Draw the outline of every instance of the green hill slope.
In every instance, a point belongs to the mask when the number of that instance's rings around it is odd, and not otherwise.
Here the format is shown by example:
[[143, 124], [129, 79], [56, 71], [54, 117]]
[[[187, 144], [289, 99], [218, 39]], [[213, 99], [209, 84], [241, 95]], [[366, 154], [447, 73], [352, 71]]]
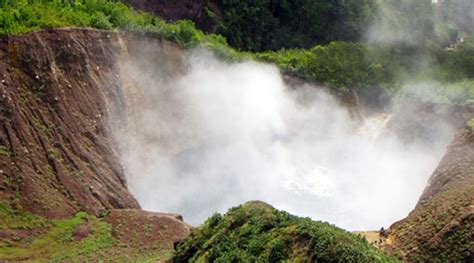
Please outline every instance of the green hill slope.
[[326, 223], [312, 221], [307, 218], [300, 218], [278, 210], [263, 202], [253, 201], [232, 209], [225, 215], [216, 214], [210, 218], [200, 227], [193, 230], [190, 235], [183, 243], [179, 245], [176, 253], [173, 258], [173, 262], [278, 262], [282, 261], [301, 262], [398, 262], [395, 258], [387, 256], [370, 245], [362, 238]]

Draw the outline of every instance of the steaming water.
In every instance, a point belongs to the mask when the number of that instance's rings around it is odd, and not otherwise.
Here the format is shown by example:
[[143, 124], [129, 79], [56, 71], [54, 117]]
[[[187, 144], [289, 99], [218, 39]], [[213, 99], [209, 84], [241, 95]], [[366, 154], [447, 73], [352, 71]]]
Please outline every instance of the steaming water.
[[[406, 146], [389, 137], [373, 142], [389, 117], [380, 115], [368, 120], [361, 126], [350, 118], [347, 110], [339, 105], [336, 99], [316, 88], [307, 86], [294, 89], [286, 87], [277, 69], [271, 66], [249, 62], [228, 65], [200, 52], [188, 58], [188, 72], [174, 81], [163, 82], [156, 79], [161, 69], [158, 63], [146, 72], [138, 71], [133, 61], [126, 64], [129, 74], [139, 85], [142, 99], [131, 107], [131, 124], [118, 135], [130, 190], [145, 210], [181, 213], [190, 224], [198, 225], [215, 212], [225, 212], [229, 208], [250, 200], [262, 200], [296, 215], [327, 221], [350, 230], [378, 229], [404, 217], [413, 208], [429, 177], [445, 149], [428, 150], [418, 147]], [[438, 140], [448, 140], [449, 136]]]

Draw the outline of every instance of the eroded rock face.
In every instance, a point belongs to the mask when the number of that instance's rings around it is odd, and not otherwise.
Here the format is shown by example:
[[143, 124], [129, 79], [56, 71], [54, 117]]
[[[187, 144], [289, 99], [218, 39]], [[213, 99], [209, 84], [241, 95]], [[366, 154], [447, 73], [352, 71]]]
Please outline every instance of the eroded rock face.
[[407, 218], [392, 225], [390, 235], [388, 239], [388, 249], [395, 253], [400, 254], [409, 262], [425, 262], [435, 259], [441, 262], [474, 262], [474, 135], [473, 127], [465, 126], [456, 136], [438, 167], [431, 177], [427, 186], [417, 205]]
[[8, 36], [0, 38], [0, 197], [18, 208], [30, 211], [36, 214], [52, 218], [68, 217], [82, 210], [98, 215], [103, 211], [116, 208], [127, 208], [138, 209], [139, 205], [127, 189], [124, 173], [118, 157], [119, 152], [115, 145], [109, 123], [112, 118], [117, 122], [125, 121], [124, 110], [126, 106], [125, 89], [132, 85], [121, 72], [121, 61], [131, 56], [144, 56], [145, 46], [156, 51], [150, 56], [156, 61], [164, 52], [177, 57], [180, 49], [164, 41], [152, 40], [142, 35], [125, 35], [115, 32], [86, 29], [56, 29], [41, 31], [20, 36]]
[[97, 214], [102, 210], [113, 208], [139, 208], [138, 204], [127, 189], [122, 169], [111, 139], [106, 120], [109, 115], [107, 105], [120, 101], [121, 93], [117, 64], [120, 48], [117, 34], [103, 31], [80, 29], [42, 31], [21, 36], [10, 36], [0, 39], [0, 75], [1, 81], [0, 144], [2, 148], [0, 159], [2, 174], [1, 178], [2, 196], [16, 202], [20, 206], [36, 214], [51, 217], [67, 217], [82, 209]]
[[117, 240], [134, 248], [139, 248], [145, 251], [149, 250], [152, 251], [158, 248], [166, 250], [173, 250], [175, 243], [184, 240], [189, 234], [191, 226], [185, 223], [180, 215], [173, 214], [157, 213], [131, 209], [121, 209], [119, 210], [114, 210], [107, 216], [106, 221], [112, 225], [113, 229], [112, 233]]

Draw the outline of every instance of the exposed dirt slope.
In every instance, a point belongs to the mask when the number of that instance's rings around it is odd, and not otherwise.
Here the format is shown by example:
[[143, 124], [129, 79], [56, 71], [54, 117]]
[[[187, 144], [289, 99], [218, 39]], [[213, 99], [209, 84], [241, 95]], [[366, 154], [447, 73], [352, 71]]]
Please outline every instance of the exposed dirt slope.
[[191, 226], [183, 223], [183, 219], [180, 215], [148, 212], [140, 210], [124, 209], [112, 210], [105, 220], [110, 223], [113, 227], [112, 233], [121, 243], [126, 244], [130, 247], [140, 249], [143, 251], [152, 251], [158, 248], [170, 251], [174, 250], [174, 242], [180, 241], [185, 239], [189, 233]]
[[[139, 208], [138, 204], [127, 189], [123, 171], [108, 123], [112, 117], [116, 121], [123, 121], [126, 117], [121, 115], [126, 107], [125, 89], [134, 84], [126, 80], [121, 73], [119, 60], [133, 57], [139, 60], [146, 55], [155, 61], [165, 53], [169, 56], [178, 56], [181, 50], [167, 42], [149, 39], [145, 36], [125, 35], [118, 33], [88, 29], [57, 29], [42, 31], [25, 35], [4, 37], [0, 39], [0, 194], [1, 200], [8, 200], [13, 206], [47, 217], [69, 217], [81, 209], [97, 215], [103, 211], [115, 208]], [[152, 49], [155, 53], [141, 54]]]
[[474, 262], [474, 256], [474, 125], [467, 126], [459, 132], [449, 147], [447, 153], [436, 170], [431, 177], [429, 183], [415, 208], [406, 219], [396, 223], [391, 227], [391, 233], [387, 240], [389, 250], [402, 255], [409, 261], [426, 262], [435, 259], [441, 262]]
[[0, 194], [4, 197], [8, 196], [24, 208], [37, 214], [50, 217], [63, 217], [72, 215], [81, 209], [97, 214], [102, 210], [113, 208], [139, 208], [138, 204], [126, 188], [124, 176], [105, 121], [108, 115], [107, 105], [116, 101], [121, 96], [116, 65], [118, 55], [115, 50], [119, 50], [117, 35], [106, 31], [72, 29], [44, 31], [25, 35], [4, 37], [0, 40], [1, 112], [0, 146], [2, 150], [0, 160], [2, 173]]
[[[188, 235], [189, 227], [179, 216], [142, 211], [128, 190], [119, 156], [120, 152], [114, 141], [120, 133], [108, 127], [120, 128], [129, 121], [125, 113], [129, 103], [139, 103], [142, 98], [137, 92], [140, 84], [126, 74], [125, 61], [132, 60], [141, 70], [150, 70], [150, 63], [161, 62], [161, 72], [155, 76], [164, 79], [178, 72], [182, 49], [168, 42], [139, 35], [89, 29], [70, 28], [41, 31], [20, 36], [2, 37], [0, 43], [0, 260], [22, 260], [45, 261], [53, 260], [94, 261], [101, 259], [108, 262], [145, 260], [158, 261], [169, 257], [175, 243]], [[76, 214], [82, 210], [94, 215]]]

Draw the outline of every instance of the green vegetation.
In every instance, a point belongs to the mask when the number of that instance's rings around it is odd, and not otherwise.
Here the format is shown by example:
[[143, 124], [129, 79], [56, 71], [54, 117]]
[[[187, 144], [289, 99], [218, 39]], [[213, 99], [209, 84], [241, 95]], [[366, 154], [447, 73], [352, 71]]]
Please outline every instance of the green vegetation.
[[[50, 220], [27, 213], [15, 210], [5, 203], [0, 203], [0, 231], [10, 231], [12, 238], [4, 237], [0, 239], [0, 260], [14, 260], [25, 259], [61, 261], [68, 259], [76, 259], [80, 256], [84, 256], [110, 246], [116, 241], [111, 234], [111, 226], [94, 217], [82, 212], [77, 214], [74, 218], [59, 220]], [[88, 236], [78, 240], [74, 240], [73, 235], [74, 230], [80, 225], [84, 225], [91, 232]]]
[[312, 221], [307, 218], [300, 218], [275, 209], [265, 203], [253, 201], [232, 209], [225, 215], [216, 214], [210, 218], [200, 227], [193, 230], [190, 235], [178, 248], [173, 258], [174, 262], [279, 262], [283, 261], [300, 262], [397, 262], [397, 260], [387, 256], [373, 247], [364, 239], [326, 223]]
[[376, 86], [386, 83], [392, 82], [394, 76], [390, 70], [389, 65], [386, 61], [373, 57], [368, 57], [368, 46], [363, 44], [347, 42], [333, 42], [325, 46], [317, 46], [309, 50], [297, 49], [299, 50], [284, 50], [277, 52], [269, 52], [259, 53], [255, 55], [257, 59], [274, 63], [282, 69], [285, 73], [306, 79], [321, 82], [345, 91], [351, 88], [357, 89]]
[[474, 71], [471, 69], [474, 69], [474, 36], [471, 35], [467, 37], [463, 43], [459, 45], [455, 51], [451, 52], [439, 52], [435, 53], [437, 60], [437, 66], [434, 67], [435, 73], [433, 74], [437, 75], [437, 79], [451, 82], [460, 80], [468, 78], [474, 78]]
[[[167, 248], [155, 247], [152, 243], [153, 249], [146, 247], [132, 247], [128, 244], [121, 243], [112, 236], [112, 226], [104, 220], [82, 212], [71, 218], [59, 220], [48, 219], [15, 209], [5, 202], [0, 202], [0, 261], [14, 262], [26, 260], [36, 262], [95, 262], [99, 261], [110, 262], [157, 262], [171, 257], [171, 252]], [[153, 233], [159, 235], [162, 233]]]
[[431, 41], [435, 39], [434, 28], [434, 7], [431, 0], [377, 0], [377, 13], [368, 32], [370, 40], [377, 42], [386, 43], [393, 45], [407, 45], [421, 47], [425, 47]]
[[[474, 41], [470, 37], [452, 53], [442, 48], [429, 36], [433, 34], [426, 25], [417, 39], [424, 39], [422, 49], [408, 41], [402, 45], [380, 43], [376, 44], [345, 42], [332, 42], [327, 45], [314, 47], [310, 49], [286, 49], [256, 53], [239, 52], [230, 47], [223, 36], [212, 34], [206, 34], [199, 30], [189, 21], [179, 21], [175, 23], [167, 23], [158, 17], [148, 13], [135, 11], [119, 1], [103, 0], [2, 0], [0, 4], [0, 34], [19, 34], [45, 28], [72, 26], [93, 27], [103, 29], [118, 29], [144, 33], [175, 42], [187, 48], [201, 46], [212, 50], [218, 57], [230, 60], [255, 59], [276, 64], [287, 74], [328, 85], [341, 91], [368, 89], [385, 89], [395, 93], [407, 84], [403, 81], [408, 79], [420, 82], [434, 81], [435, 85], [446, 87], [437, 91], [450, 102], [463, 94], [468, 94], [460, 104], [471, 103], [474, 98], [472, 88], [474, 61]], [[260, 50], [284, 47], [309, 47], [316, 43], [324, 43], [336, 39], [355, 40], [360, 33], [361, 27], [366, 26], [371, 17], [375, 16], [373, 0], [366, 0], [356, 4], [345, 1], [301, 1], [306, 7], [283, 1], [222, 1], [218, 3], [225, 12], [219, 28], [225, 35], [234, 37], [230, 41], [235, 46], [253, 50]], [[391, 1], [377, 7], [378, 17], [382, 13], [380, 9], [390, 7], [394, 14], [406, 12], [408, 18], [404, 23], [399, 16], [394, 23], [399, 24], [399, 29], [420, 28], [419, 23], [424, 24], [430, 22], [425, 18], [417, 17], [417, 12], [427, 16], [435, 12], [424, 0], [416, 4], [408, 0], [404, 0], [400, 7]], [[306, 17], [321, 23], [317, 27], [301, 17]], [[337, 23], [329, 23], [327, 18], [341, 16]], [[346, 39], [336, 34], [348, 35]], [[346, 34], [348, 29], [354, 34]], [[279, 41], [288, 45], [277, 44]], [[324, 34], [320, 37], [314, 34]]]
[[[419, 207], [416, 213], [404, 220], [393, 229], [394, 233], [394, 238], [399, 242], [395, 248], [394, 253], [404, 253], [408, 262], [469, 262], [472, 257], [472, 247], [474, 244], [472, 239], [474, 224], [474, 215], [468, 212], [471, 202], [474, 189], [472, 185], [465, 183], [463, 187], [458, 186], [443, 190], [439, 195], [424, 202], [423, 207]], [[456, 168], [450, 168], [456, 170]]]
[[2, 155], [6, 157], [10, 157], [12, 154], [11, 150], [7, 147], [2, 145], [0, 145], [0, 155]]
[[467, 122], [467, 124], [470, 128], [474, 130], [474, 118], [470, 120]]
[[207, 35], [195, 28], [193, 23], [189, 21], [180, 21], [173, 24], [167, 23], [158, 17], [148, 13], [140, 12], [135, 11], [120, 1], [107, 0], [0, 0], [0, 35], [20, 34], [46, 28], [68, 27], [68, 26], [91, 27], [101, 29], [110, 29], [119, 28], [124, 30], [128, 30], [142, 32], [147, 32], [163, 38], [180, 44], [186, 47], [191, 47], [200, 44], [208, 46], [225, 45], [225, 39], [219, 36], [211, 34]]
[[[217, 3], [222, 14], [222, 19], [217, 22], [217, 33], [221, 34], [228, 39], [230, 45], [241, 50], [248, 50], [256, 52], [267, 50], [278, 50], [282, 48], [310, 48], [317, 44], [325, 44], [335, 40], [354, 41], [360, 39], [362, 35], [372, 20], [376, 7], [375, 0], [346, 1], [342, 0], [323, 1], [301, 0], [292, 1], [286, 0], [244, 0], [240, 1], [226, 0], [219, 0]], [[212, 12], [212, 4], [206, 9], [211, 12], [211, 17], [216, 17]]]
[[10, 207], [7, 203], [0, 202], [0, 229], [26, 229], [37, 228], [46, 226], [49, 222], [45, 219], [28, 213], [24, 213], [16, 211]]
[[[343, 92], [354, 90], [382, 89], [397, 93], [399, 97], [415, 97], [437, 102], [465, 105], [474, 105], [474, 37], [468, 35], [473, 28], [458, 18], [470, 16], [458, 3], [467, 0], [445, 0], [445, 5], [434, 7], [429, 0], [343, 1], [276, 0], [242, 1], [221, 0], [216, 2], [223, 12], [216, 31], [222, 35], [202, 33], [191, 21], [166, 22], [152, 14], [136, 11], [117, 0], [0, 0], [0, 35], [15, 35], [42, 29], [73, 26], [132, 31], [172, 41], [186, 48], [202, 46], [211, 49], [218, 57], [230, 60], [254, 59], [275, 64], [286, 74], [321, 83]], [[259, 261], [389, 262], [398, 261], [378, 251], [361, 238], [328, 224], [293, 216], [258, 202], [252, 202], [230, 210], [225, 216], [217, 214], [208, 219], [204, 225], [195, 229], [174, 255], [176, 261], [254, 262]], [[0, 260], [23, 260], [84, 261], [104, 258], [108, 261], [125, 258], [130, 260], [157, 261], [169, 256], [169, 252], [162, 249], [144, 252], [120, 243], [113, 238], [111, 226], [102, 220], [84, 213], [78, 213], [75, 217], [61, 220], [51, 220], [16, 210], [4, 203], [0, 203], [0, 231], [5, 237], [0, 238]], [[433, 232], [452, 220], [446, 215], [427, 215], [415, 222], [409, 222], [401, 226], [400, 241], [407, 247], [419, 242], [420, 260], [425, 260], [434, 255], [442, 259], [463, 259], [473, 222], [472, 217], [460, 222], [458, 231], [446, 234], [443, 250], [433, 251], [419, 233], [411, 233], [413, 225], [417, 224]], [[374, 42], [356, 42], [371, 21], [376, 21]], [[81, 239], [74, 238], [74, 231], [79, 227], [85, 227], [91, 232]], [[42, 132], [52, 132], [33, 116], [33, 125]], [[12, 157], [11, 149], [0, 145], [0, 156]], [[51, 159], [60, 160], [61, 156], [49, 149], [46, 156]], [[465, 32], [467, 37], [463, 43], [455, 43], [460, 34]], [[23, 93], [20, 98], [25, 103], [33, 93]], [[152, 235], [150, 226], [144, 225], [146, 235]], [[71, 171], [71, 176], [81, 177], [80, 171]], [[208, 7], [206, 11], [209, 16], [218, 16]], [[44, 166], [45, 174], [51, 174], [51, 167]], [[237, 51], [233, 48], [251, 51], [255, 53]], [[41, 93], [41, 88], [33, 87], [36, 92]], [[2, 109], [7, 117], [10, 111]], [[467, 125], [474, 127], [473, 119]], [[448, 51], [446, 46], [454, 46]], [[409, 238], [403, 238], [405, 232]]]
[[470, 79], [467, 79], [462, 81], [450, 83], [446, 83], [430, 81], [426, 81], [419, 83], [410, 83], [405, 85], [402, 89], [398, 91], [397, 96], [401, 98], [409, 98], [418, 100], [424, 102], [429, 102], [450, 104], [459, 105], [474, 105], [474, 80]]

